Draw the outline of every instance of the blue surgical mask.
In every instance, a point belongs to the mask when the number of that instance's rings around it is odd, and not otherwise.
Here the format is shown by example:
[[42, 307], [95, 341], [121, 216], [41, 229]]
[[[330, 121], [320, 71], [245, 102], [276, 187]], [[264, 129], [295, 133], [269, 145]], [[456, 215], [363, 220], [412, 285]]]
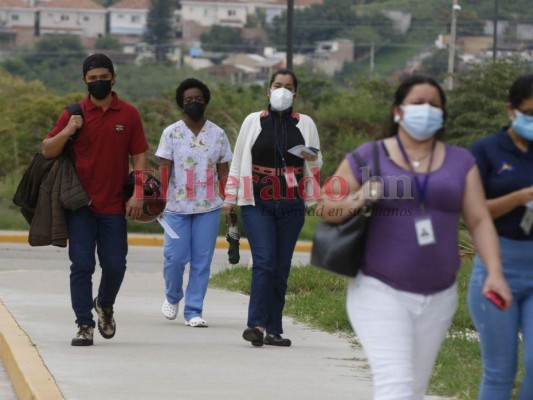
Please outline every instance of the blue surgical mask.
[[402, 106], [403, 113], [403, 117], [400, 124], [409, 135], [415, 140], [422, 141], [429, 139], [439, 130], [443, 127], [443, 110], [426, 103], [427, 104], [413, 104]]
[[529, 141], [533, 141], [533, 116], [528, 115], [524, 114], [517, 110], [515, 110], [516, 116], [512, 123], [512, 127], [515, 132], [520, 136], [525, 139]]

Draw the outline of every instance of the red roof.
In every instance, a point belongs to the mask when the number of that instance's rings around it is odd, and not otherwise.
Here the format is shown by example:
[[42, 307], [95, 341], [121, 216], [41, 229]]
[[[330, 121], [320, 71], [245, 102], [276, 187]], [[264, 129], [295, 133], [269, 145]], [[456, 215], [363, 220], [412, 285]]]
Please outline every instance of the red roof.
[[48, 8], [71, 9], [94, 9], [103, 10], [106, 8], [92, 0], [78, 0], [74, 1], [70, 0], [51, 0], [39, 3], [39, 6], [43, 8]]
[[0, 7], [4, 8], [5, 7], [10, 7], [25, 8], [29, 8], [28, 4], [23, 0], [0, 0]]
[[151, 7], [151, 1], [149, 0], [121, 0], [114, 4], [109, 8], [114, 9], [150, 9]]

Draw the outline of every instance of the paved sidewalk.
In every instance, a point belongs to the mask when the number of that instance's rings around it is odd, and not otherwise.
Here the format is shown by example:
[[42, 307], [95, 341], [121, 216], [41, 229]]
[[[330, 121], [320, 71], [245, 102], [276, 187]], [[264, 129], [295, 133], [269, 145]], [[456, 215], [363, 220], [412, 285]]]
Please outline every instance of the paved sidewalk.
[[[284, 400], [343, 399], [371, 400], [372, 396], [371, 380], [362, 352], [348, 339], [315, 330], [286, 318], [284, 322], [285, 335], [293, 340], [292, 348], [261, 347], [256, 349], [240, 337], [246, 322], [248, 296], [209, 288], [205, 302], [204, 317], [211, 325], [206, 329], [185, 327], [183, 323], [182, 308], [175, 321], [165, 320], [160, 311], [163, 299], [162, 252], [160, 247], [131, 246], [127, 274], [115, 307], [118, 328], [115, 338], [106, 341], [95, 331], [95, 346], [84, 348], [69, 346], [75, 332], [74, 317], [70, 306], [67, 250], [53, 247], [32, 248], [24, 243], [8, 243], [0, 237], [0, 356], [4, 355], [1, 342], [7, 326], [1, 312], [4, 308], [23, 338], [15, 337], [27, 346], [10, 344], [14, 353], [24, 347], [34, 356], [20, 357], [31, 382], [35, 374], [41, 381], [36, 385], [39, 392], [44, 384], [53, 386], [57, 393], [36, 398], [48, 400], [127, 400], [193, 400], [197, 399], [234, 400], [253, 398], [258, 400], [275, 398]], [[228, 267], [226, 249], [215, 250], [212, 274]], [[16, 398], [4, 374], [0, 373], [0, 400], [12, 400]], [[293, 265], [308, 264], [309, 253], [299, 252], [294, 254]], [[243, 249], [240, 262], [247, 264], [250, 258], [249, 252]], [[92, 281], [99, 283], [99, 270]]]
[[[237, 293], [208, 289], [203, 316], [210, 322], [208, 329], [184, 327], [181, 310], [176, 321], [167, 321], [161, 314], [163, 283], [161, 273], [162, 254], [159, 247], [131, 247], [129, 268], [115, 308], [118, 327], [115, 339], [105, 340], [95, 333], [95, 345], [87, 348], [70, 347], [70, 341], [76, 331], [70, 306], [68, 279], [68, 266], [66, 250], [48, 247], [35, 249], [25, 245], [0, 243], [0, 298], [36, 348], [65, 398], [72, 400], [217, 399], [325, 399], [371, 399], [371, 382], [361, 351], [354, 348], [348, 340], [318, 331], [285, 319], [286, 336], [291, 338], [294, 344], [291, 348], [253, 347], [240, 337], [245, 326], [248, 297]], [[226, 250], [216, 250], [213, 273], [226, 266]], [[309, 254], [297, 254], [294, 261], [306, 263]], [[247, 262], [247, 252], [243, 252], [243, 261]], [[99, 282], [98, 272], [94, 281]]]

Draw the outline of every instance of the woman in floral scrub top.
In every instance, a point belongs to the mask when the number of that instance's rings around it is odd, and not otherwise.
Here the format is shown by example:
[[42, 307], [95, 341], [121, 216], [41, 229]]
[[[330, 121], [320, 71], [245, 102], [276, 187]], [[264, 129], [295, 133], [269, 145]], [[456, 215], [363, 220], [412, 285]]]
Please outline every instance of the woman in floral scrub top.
[[[180, 238], [173, 238], [166, 232], [164, 239], [164, 261], [163, 272], [165, 283], [165, 299], [162, 309], [163, 315], [168, 319], [176, 319], [179, 303], [185, 295], [184, 317], [186, 325], [193, 327], [208, 327], [207, 321], [202, 318], [203, 303], [207, 288], [212, 258], [216, 242], [223, 200], [218, 189], [218, 181], [228, 174], [228, 162], [233, 158], [228, 138], [222, 129], [204, 117], [204, 113], [210, 99], [210, 91], [206, 85], [195, 79], [186, 79], [176, 89], [176, 100], [178, 107], [184, 112], [184, 118], [167, 127], [163, 132], [156, 155], [160, 160], [162, 179], [168, 178], [167, 203], [164, 215], [164, 220]], [[185, 294], [182, 287], [184, 270], [187, 263], [190, 263], [189, 278]]]

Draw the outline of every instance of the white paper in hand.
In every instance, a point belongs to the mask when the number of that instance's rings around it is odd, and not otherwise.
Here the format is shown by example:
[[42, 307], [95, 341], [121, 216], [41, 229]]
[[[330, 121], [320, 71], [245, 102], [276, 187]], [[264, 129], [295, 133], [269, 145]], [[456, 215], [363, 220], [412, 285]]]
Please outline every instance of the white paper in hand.
[[299, 145], [292, 147], [293, 148], [287, 150], [288, 152], [301, 158], [303, 158], [301, 154], [302, 151], [312, 156], [314, 156], [317, 154], [314, 152], [309, 148], [304, 145]]
[[170, 226], [170, 225], [163, 220], [162, 216], [161, 216], [157, 218], [157, 220], [167, 234], [173, 239], [178, 239], [180, 238], [176, 233]]

